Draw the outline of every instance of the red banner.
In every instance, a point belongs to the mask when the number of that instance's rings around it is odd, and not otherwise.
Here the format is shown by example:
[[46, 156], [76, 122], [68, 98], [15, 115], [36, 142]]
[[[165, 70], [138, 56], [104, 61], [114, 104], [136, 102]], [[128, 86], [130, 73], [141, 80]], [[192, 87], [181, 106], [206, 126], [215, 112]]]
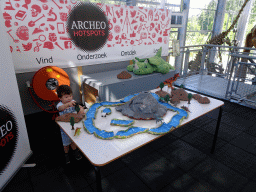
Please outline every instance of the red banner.
[[[9, 37], [10, 49], [12, 53], [16, 73], [35, 71], [42, 67], [42, 65], [53, 65], [61, 67], [69, 67], [105, 63], [129, 60], [133, 59], [134, 57], [145, 58], [153, 56], [161, 46], [163, 50], [162, 55], [167, 57], [168, 51], [171, 14], [169, 10], [118, 5], [97, 4], [98, 7], [101, 8], [107, 17], [110, 31], [108, 36], [107, 41], [103, 47], [97, 51], [87, 53], [81, 50], [72, 43], [68, 35], [66, 25], [69, 14], [77, 2], [72, 0], [6, 0], [1, 2], [1, 8], [6, 29], [5, 30]], [[95, 25], [100, 25], [100, 23], [85, 23], [85, 25], [80, 25], [87, 27]]]

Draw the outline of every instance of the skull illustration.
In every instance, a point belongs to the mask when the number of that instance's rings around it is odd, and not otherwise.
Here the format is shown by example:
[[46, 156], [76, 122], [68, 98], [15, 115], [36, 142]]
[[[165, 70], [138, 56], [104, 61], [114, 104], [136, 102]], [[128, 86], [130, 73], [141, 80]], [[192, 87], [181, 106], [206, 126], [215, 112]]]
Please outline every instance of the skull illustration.
[[164, 44], [167, 44], [168, 42], [168, 38], [166, 37], [164, 37]]
[[27, 27], [25, 26], [21, 26], [17, 29], [16, 34], [19, 38], [20, 39], [26, 41], [29, 39], [29, 31]]
[[148, 13], [148, 18], [151, 20], [153, 20], [153, 10], [151, 8]]
[[113, 35], [114, 34], [110, 33], [108, 39], [108, 41], [112, 41], [113, 37]]
[[150, 30], [151, 32], [154, 27], [155, 26], [154, 23], [151, 23], [150, 26]]
[[41, 7], [35, 4], [34, 3], [31, 7], [31, 13], [32, 17], [37, 17], [39, 13], [40, 15], [41, 12]]

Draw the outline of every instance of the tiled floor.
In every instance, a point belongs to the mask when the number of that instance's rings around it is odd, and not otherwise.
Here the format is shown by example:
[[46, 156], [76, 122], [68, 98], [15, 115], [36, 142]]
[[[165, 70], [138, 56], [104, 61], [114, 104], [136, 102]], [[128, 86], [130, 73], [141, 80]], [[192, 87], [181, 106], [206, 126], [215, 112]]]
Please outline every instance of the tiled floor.
[[[210, 151], [218, 115], [218, 109], [188, 124], [133, 152], [101, 168], [102, 184], [103, 192], [149, 192], [153, 191], [168, 192], [206, 192], [210, 191], [223, 192], [252, 192], [256, 191], [256, 110], [225, 101], [225, 103], [215, 153], [211, 155]], [[61, 141], [59, 129], [51, 119], [51, 115], [42, 112], [37, 114], [26, 116], [26, 120], [28, 132], [32, 149], [34, 153], [28, 162], [35, 162], [37, 166], [30, 168], [21, 168], [18, 172], [2, 192], [60, 192], [89, 192], [96, 191], [96, 178], [93, 166], [88, 161], [85, 157], [79, 161], [72, 159], [70, 166], [64, 165], [64, 154]], [[32, 122], [40, 121], [43, 117], [48, 120], [39, 125], [36, 125]]]

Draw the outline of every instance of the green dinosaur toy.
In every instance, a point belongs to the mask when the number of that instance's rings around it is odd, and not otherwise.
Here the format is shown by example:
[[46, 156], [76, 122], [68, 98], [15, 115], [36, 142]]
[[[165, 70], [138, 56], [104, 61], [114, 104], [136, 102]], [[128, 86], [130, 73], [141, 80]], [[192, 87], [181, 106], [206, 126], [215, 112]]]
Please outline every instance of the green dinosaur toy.
[[169, 63], [165, 61], [161, 58], [162, 48], [162, 46], [158, 51], [155, 56], [147, 59], [140, 59], [136, 57], [135, 56], [135, 60], [133, 60], [133, 64], [127, 66], [127, 70], [131, 72], [134, 72], [134, 74], [139, 75], [143, 75], [150, 74], [154, 72], [158, 72], [164, 74], [168, 73], [170, 69], [174, 70], [174, 67], [169, 64]]

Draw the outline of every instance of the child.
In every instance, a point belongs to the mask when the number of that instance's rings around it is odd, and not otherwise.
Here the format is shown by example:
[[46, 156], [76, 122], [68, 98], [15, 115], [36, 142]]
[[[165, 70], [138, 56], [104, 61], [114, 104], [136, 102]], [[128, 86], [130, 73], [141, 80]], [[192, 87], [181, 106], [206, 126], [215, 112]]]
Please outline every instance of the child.
[[[63, 114], [76, 112], [75, 110], [75, 106], [76, 102], [77, 101], [73, 100], [73, 97], [71, 88], [67, 85], [62, 85], [58, 87], [56, 91], [57, 91], [58, 99], [59, 97], [60, 101], [57, 105], [57, 108], [59, 112], [59, 115], [63, 115]], [[72, 146], [70, 147], [74, 150], [75, 158], [79, 161], [82, 157], [79, 152], [75, 144], [66, 134], [62, 129], [60, 129], [61, 133], [62, 140], [64, 148], [66, 164], [70, 163], [68, 152], [69, 152], [69, 147]], [[83, 117], [85, 113], [83, 107], [79, 106], [80, 108], [79, 114]]]

